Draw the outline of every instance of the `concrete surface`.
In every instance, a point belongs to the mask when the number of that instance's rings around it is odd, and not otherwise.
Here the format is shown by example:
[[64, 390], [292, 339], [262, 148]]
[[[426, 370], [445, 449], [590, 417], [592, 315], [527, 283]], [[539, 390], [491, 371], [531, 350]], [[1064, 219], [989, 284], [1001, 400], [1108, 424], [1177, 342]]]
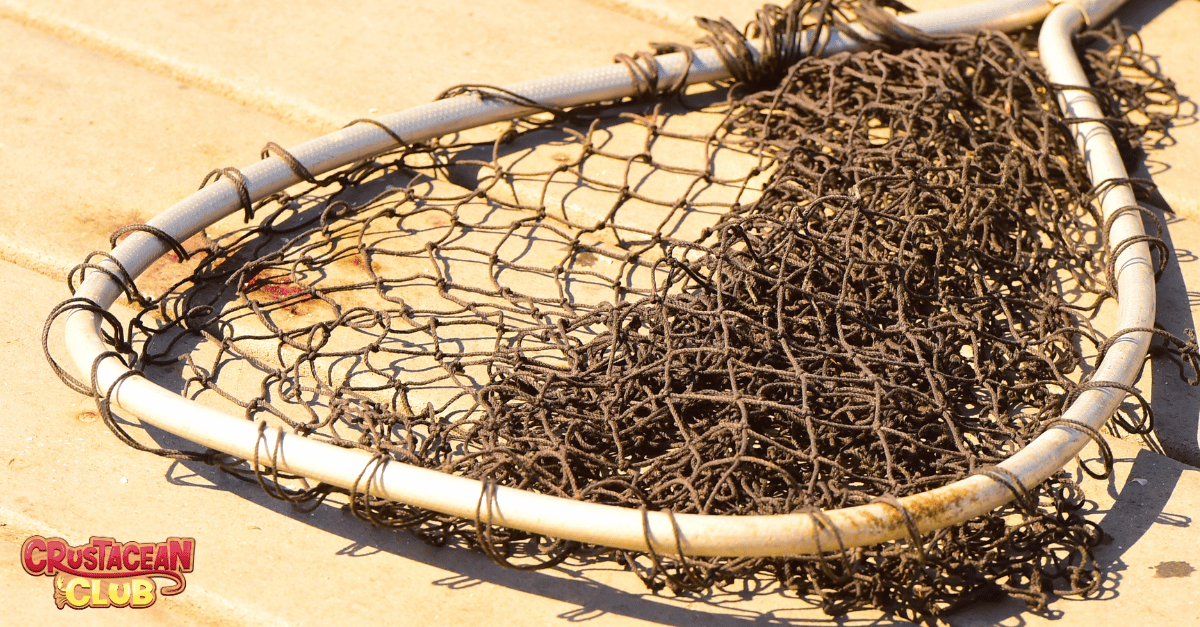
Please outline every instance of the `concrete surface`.
[[[526, 574], [501, 569], [483, 556], [459, 550], [430, 548], [405, 534], [373, 529], [333, 506], [305, 515], [205, 466], [181, 464], [137, 452], [116, 441], [96, 418], [92, 402], [63, 387], [44, 364], [39, 339], [45, 314], [67, 294], [62, 278], [87, 252], [107, 248], [108, 233], [120, 225], [144, 220], [189, 193], [212, 167], [252, 163], [267, 140], [288, 146], [360, 117], [419, 104], [457, 82], [503, 83], [607, 63], [614, 52], [633, 52], [651, 41], [688, 39], [696, 34], [688, 13], [724, 13], [740, 24], [756, 4], [747, 0], [525, 0], [500, 3], [360, 2], [353, 12], [328, 2], [196, 0], [137, 4], [100, 0], [0, 0], [0, 165], [8, 175], [0, 179], [0, 280], [17, 303], [0, 322], [0, 383], [6, 397], [0, 454], [0, 624], [272, 624], [555, 625], [903, 625], [869, 612], [836, 621], [782, 594], [720, 594], [692, 601], [648, 594], [633, 576], [607, 566]], [[1200, 470], [1118, 440], [1117, 475], [1110, 481], [1087, 484], [1093, 512], [1113, 540], [1099, 553], [1110, 574], [1100, 601], [1057, 600], [1046, 615], [1031, 615], [1017, 602], [976, 606], [950, 621], [956, 625], [1200, 624], [1193, 598], [1200, 582], [1200, 535], [1193, 520], [1200, 509]], [[84, 543], [92, 535], [143, 541], [190, 535], [197, 540], [197, 563], [186, 590], [147, 609], [55, 610], [50, 578], [29, 576], [18, 566], [19, 545], [33, 533]], [[1182, 217], [1168, 217], [1168, 244], [1179, 253], [1160, 285], [1160, 322], [1176, 334], [1194, 325], [1200, 295], [1200, 191], [1200, 124], [1174, 130], [1176, 143], [1157, 153], [1148, 173], [1160, 186], [1158, 204]], [[1150, 0], [1122, 11], [1122, 20], [1135, 26], [1186, 95], [1200, 99], [1199, 1]], [[1172, 365], [1155, 360], [1142, 386], [1151, 391], [1164, 448], [1171, 457], [1200, 465], [1200, 393], [1173, 380]], [[171, 442], [163, 433], [142, 434], [144, 441]], [[919, 10], [948, 3], [925, 0], [911, 2]]]

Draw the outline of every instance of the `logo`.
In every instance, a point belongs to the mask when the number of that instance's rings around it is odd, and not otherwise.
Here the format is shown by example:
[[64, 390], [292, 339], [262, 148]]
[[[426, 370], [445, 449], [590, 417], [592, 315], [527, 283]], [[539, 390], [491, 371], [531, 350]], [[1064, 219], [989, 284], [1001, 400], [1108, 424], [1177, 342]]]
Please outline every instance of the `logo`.
[[[114, 607], [146, 608], [154, 604], [159, 595], [168, 596], [179, 594], [186, 588], [185, 574], [193, 571], [195, 551], [195, 539], [172, 537], [161, 543], [117, 542], [114, 538], [92, 537], [89, 544], [71, 547], [64, 539], [32, 536], [23, 543], [20, 557], [24, 570], [31, 575], [52, 577], [54, 582], [54, 601], [60, 610], [68, 606], [75, 609]], [[156, 585], [156, 578], [167, 579], [170, 583], [161, 588]]]

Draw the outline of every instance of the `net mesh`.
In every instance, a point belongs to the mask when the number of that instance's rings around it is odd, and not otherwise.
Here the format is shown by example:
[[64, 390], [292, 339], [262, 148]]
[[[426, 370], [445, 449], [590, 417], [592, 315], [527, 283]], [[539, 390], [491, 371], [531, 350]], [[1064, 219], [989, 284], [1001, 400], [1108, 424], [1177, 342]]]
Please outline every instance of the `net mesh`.
[[[737, 81], [688, 89], [659, 85], [644, 56], [620, 58], [644, 87], [638, 99], [540, 115], [413, 145], [317, 179], [273, 143], [264, 154], [282, 155], [308, 183], [245, 207], [249, 226], [221, 223], [172, 254], [183, 264], [154, 266], [139, 282], [140, 312], [109, 338], [136, 371], [192, 397], [333, 445], [370, 450], [381, 465], [392, 460], [545, 494], [653, 511], [738, 515], [810, 512], [896, 499], [983, 472], [1008, 484], [1018, 499], [988, 515], [911, 541], [785, 558], [700, 558], [606, 550], [459, 519], [368, 496], [371, 468], [346, 498], [354, 513], [377, 524], [408, 528], [429, 543], [476, 546], [507, 566], [533, 568], [598, 557], [618, 559], [655, 590], [696, 591], [750, 579], [774, 580], [835, 615], [870, 606], [928, 623], [969, 599], [1003, 590], [1042, 610], [1052, 594], [1094, 594], [1103, 580], [1093, 553], [1102, 533], [1079, 514], [1084, 499], [1065, 472], [1032, 487], [993, 467], [1055, 423], [1077, 391], [1092, 385], [1087, 351], [1106, 345], [1090, 319], [1110, 295], [1104, 224], [1080, 158], [1026, 33], [930, 39], [903, 29], [876, 5], [798, 3], [765, 9], [748, 29], [702, 20]], [[1179, 96], [1129, 34], [1116, 25], [1078, 38], [1089, 72], [1131, 165], [1183, 115]], [[273, 472], [269, 452], [242, 464], [214, 452], [155, 451], [215, 463], [289, 501], [317, 503], [338, 489]], [[857, 21], [905, 46], [817, 58], [798, 33]], [[765, 36], [775, 50], [756, 62], [747, 54], [747, 36]], [[1148, 435], [1152, 416], [1118, 418], [1117, 428]], [[503, 90], [469, 86], [453, 92], [520, 101]], [[107, 423], [131, 444], [138, 445], [99, 398]]]

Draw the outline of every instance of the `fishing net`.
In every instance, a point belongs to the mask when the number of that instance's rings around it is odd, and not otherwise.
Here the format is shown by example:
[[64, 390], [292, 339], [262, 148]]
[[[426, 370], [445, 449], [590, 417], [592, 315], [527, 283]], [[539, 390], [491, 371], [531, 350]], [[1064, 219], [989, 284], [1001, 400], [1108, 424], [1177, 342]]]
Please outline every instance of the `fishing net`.
[[[536, 569], [575, 559], [618, 559], [655, 590], [702, 591], [747, 579], [775, 581], [835, 615], [870, 606], [927, 622], [978, 596], [1006, 592], [1042, 610], [1052, 593], [1091, 595], [1103, 582], [1094, 553], [1102, 532], [1080, 515], [1084, 497], [1065, 472], [1029, 487], [993, 467], [1050, 427], [1089, 379], [1088, 355], [1107, 345], [1090, 320], [1111, 291], [1103, 221], [1083, 164], [1026, 33], [931, 38], [903, 29], [876, 5], [798, 3], [765, 9], [741, 32], [723, 21], [701, 21], [736, 80], [716, 86], [659, 85], [644, 56], [618, 58], [644, 86], [638, 99], [533, 116], [402, 148], [317, 179], [274, 143], [263, 153], [283, 156], [306, 184], [244, 207], [247, 226], [222, 222], [172, 253], [182, 264], [154, 266], [130, 292], [141, 310], [109, 339], [136, 370], [189, 396], [316, 440], [370, 451], [381, 464], [393, 460], [529, 491], [650, 511], [736, 515], [811, 512], [897, 499], [983, 472], [1007, 483], [1018, 499], [989, 515], [909, 541], [785, 558], [702, 558], [604, 549], [491, 526], [485, 502], [473, 521], [369, 497], [370, 469], [344, 499], [355, 514], [376, 524], [406, 528], [432, 544], [474, 546], [508, 566]], [[1130, 34], [1116, 25], [1079, 35], [1079, 47], [1131, 165], [1180, 118], [1180, 98]], [[153, 450], [217, 464], [292, 502], [315, 504], [340, 489], [275, 472], [268, 453], [243, 463], [215, 453]], [[858, 20], [885, 36], [882, 49], [823, 57], [801, 34]], [[1114, 428], [1147, 435], [1153, 427], [1149, 414], [1118, 416]], [[503, 89], [467, 85], [451, 92], [525, 102]], [[749, 35], [775, 42], [757, 63], [744, 45]], [[142, 448], [116, 418], [105, 419], [123, 439]]]

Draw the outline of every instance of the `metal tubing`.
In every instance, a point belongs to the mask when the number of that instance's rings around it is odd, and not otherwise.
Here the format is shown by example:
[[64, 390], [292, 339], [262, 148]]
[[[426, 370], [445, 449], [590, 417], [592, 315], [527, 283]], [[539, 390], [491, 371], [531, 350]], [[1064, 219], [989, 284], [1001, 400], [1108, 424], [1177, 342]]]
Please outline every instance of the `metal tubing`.
[[[631, 550], [646, 550], [648, 537], [655, 552], [716, 556], [760, 556], [810, 554], [839, 545], [860, 546], [907, 537], [904, 516], [889, 505], [875, 504], [826, 512], [837, 533], [806, 514], [759, 516], [707, 516], [638, 511], [541, 495], [503, 487], [489, 488], [477, 481], [393, 462], [376, 467], [371, 454], [314, 441], [203, 407], [135, 375], [121, 380], [112, 391], [116, 407], [139, 419], [202, 445], [244, 458], [274, 459], [281, 470], [347, 488], [358, 486], [364, 469], [372, 470], [372, 492], [377, 496], [452, 515], [566, 539]], [[976, 475], [944, 487], [900, 499], [922, 533], [963, 522], [1012, 500], [1011, 490], [993, 479]], [[388, 116], [380, 120], [409, 141], [417, 141], [529, 113], [525, 107], [464, 95]], [[933, 32], [968, 32], [984, 28], [1015, 28], [1034, 23], [1050, 11], [1051, 5], [1041, 1], [988, 2], [968, 7], [901, 17], [908, 24]], [[513, 85], [509, 89], [543, 103], [566, 106], [632, 95], [635, 85], [622, 65]], [[1086, 11], [1096, 20], [1117, 6], [1119, 1], [1084, 1], [1056, 8], [1042, 29], [1041, 56], [1055, 84], [1087, 85], [1070, 42]], [[301, 145], [291, 152], [316, 175], [395, 147], [389, 135], [371, 125], [359, 124]], [[1141, 243], [1128, 247], [1117, 260], [1120, 328], [1150, 327], [1154, 319], [1154, 287], [1148, 247]], [[1027, 486], [1036, 485], [1070, 461], [1087, 442], [1086, 434], [1062, 425], [1051, 429], [1002, 464]], [[214, 184], [180, 202], [149, 222], [181, 241], [239, 208], [236, 188], [228, 181]], [[117, 358], [97, 359], [104, 350], [98, 315], [77, 309], [66, 318], [67, 346], [78, 369], [95, 373], [101, 392], [107, 392], [128, 370]], [[1096, 185], [1126, 176], [1110, 134], [1102, 123], [1084, 122], [1074, 127]], [[1137, 377], [1150, 338], [1144, 332], [1123, 335], [1110, 350], [1093, 378], [1129, 384]], [[1063, 417], [1099, 429], [1126, 395], [1121, 390], [1105, 388], [1084, 391]], [[262, 198], [299, 181], [282, 160], [272, 157], [244, 169], [252, 198]], [[135, 277], [166, 251], [166, 246], [151, 235], [135, 231], [112, 252]], [[108, 308], [120, 294], [121, 287], [103, 272], [90, 273], [76, 294]], [[1100, 111], [1087, 91], [1067, 90], [1059, 97], [1068, 118], [1098, 118]], [[725, 78], [713, 51], [700, 51], [689, 75], [693, 83]], [[1113, 223], [1112, 244], [1144, 234], [1136, 212], [1125, 212]], [[1111, 186], [1101, 201], [1106, 217], [1135, 202], [1128, 186]], [[657, 59], [666, 84], [683, 71], [683, 55], [666, 55]], [[850, 42], [832, 37], [826, 52], [850, 49]]]

